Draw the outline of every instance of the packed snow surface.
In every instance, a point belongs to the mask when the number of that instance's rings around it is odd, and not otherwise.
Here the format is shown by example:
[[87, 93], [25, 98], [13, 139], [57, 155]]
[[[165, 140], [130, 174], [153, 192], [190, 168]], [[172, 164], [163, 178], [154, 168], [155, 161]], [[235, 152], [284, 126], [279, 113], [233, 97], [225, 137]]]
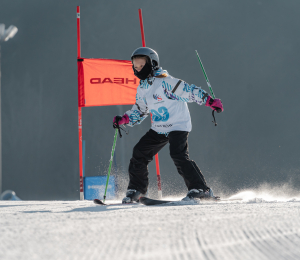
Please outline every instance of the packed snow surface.
[[259, 196], [253, 192], [248, 191], [232, 196], [230, 200], [219, 202], [202, 202], [198, 204], [151, 206], [137, 205], [99, 206], [90, 201], [0, 201], [0, 260], [45, 259], [83, 260], [88, 259], [132, 259], [136, 260], [149, 259], [240, 259], [277, 259], [300, 259], [300, 198], [275, 198], [266, 194]]

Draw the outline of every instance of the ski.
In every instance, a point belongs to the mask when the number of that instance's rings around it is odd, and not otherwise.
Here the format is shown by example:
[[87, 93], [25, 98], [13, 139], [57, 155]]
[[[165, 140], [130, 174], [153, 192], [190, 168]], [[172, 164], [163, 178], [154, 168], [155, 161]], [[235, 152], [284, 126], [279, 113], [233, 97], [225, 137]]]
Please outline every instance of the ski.
[[174, 201], [158, 200], [152, 199], [145, 197], [140, 197], [139, 201], [141, 201], [139, 202], [147, 206], [156, 205], [164, 204], [173, 202]]
[[[158, 205], [170, 203], [170, 204], [179, 205], [194, 204], [198, 204], [198, 201], [200, 202], [200, 200], [191, 201], [181, 201], [183, 200], [177, 201], [159, 200], [152, 199], [145, 197], [141, 197], [139, 200], [139, 202], [147, 206]], [[219, 201], [221, 200], [220, 197], [214, 196], [216, 197], [207, 198], [201, 200], [210, 201]]]
[[94, 200], [93, 202], [98, 205], [103, 206], [121, 206], [132, 205], [136, 205], [139, 203], [135, 203], [135, 202], [123, 204], [124, 203], [116, 203], [106, 204], [102, 202], [102, 201], [98, 199], [94, 199]]

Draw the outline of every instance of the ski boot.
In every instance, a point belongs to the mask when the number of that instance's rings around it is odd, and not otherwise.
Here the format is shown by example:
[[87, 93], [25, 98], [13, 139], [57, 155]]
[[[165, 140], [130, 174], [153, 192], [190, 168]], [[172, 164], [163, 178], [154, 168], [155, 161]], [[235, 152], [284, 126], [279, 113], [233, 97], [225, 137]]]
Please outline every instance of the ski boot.
[[131, 189], [128, 189], [126, 193], [126, 197], [123, 198], [122, 203], [122, 204], [126, 204], [136, 202], [140, 201], [139, 200], [139, 199], [142, 195], [139, 191]]
[[215, 197], [213, 193], [212, 189], [208, 188], [208, 189], [204, 191], [205, 190], [199, 189], [193, 189], [189, 190], [186, 197], [181, 200], [184, 201], [188, 201], [200, 199], [201, 201], [202, 199], [209, 200], [216, 200], [220, 197]]

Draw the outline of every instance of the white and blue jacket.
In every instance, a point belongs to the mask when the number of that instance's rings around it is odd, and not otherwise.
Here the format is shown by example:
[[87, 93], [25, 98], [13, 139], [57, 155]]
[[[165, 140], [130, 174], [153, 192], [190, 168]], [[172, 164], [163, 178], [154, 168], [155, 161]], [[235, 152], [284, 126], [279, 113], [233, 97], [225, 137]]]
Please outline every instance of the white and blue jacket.
[[192, 128], [190, 115], [187, 102], [195, 102], [200, 105], [205, 104], [208, 96], [207, 92], [194, 85], [189, 85], [185, 82], [169, 75], [167, 71], [160, 68], [159, 70], [155, 71], [154, 77], [148, 78], [145, 80], [141, 80], [137, 89], [136, 102], [131, 109], [125, 113], [129, 116], [129, 126], [139, 125], [150, 113], [151, 117], [151, 129], [161, 134], [167, 134], [172, 131], [186, 131], [190, 132]]

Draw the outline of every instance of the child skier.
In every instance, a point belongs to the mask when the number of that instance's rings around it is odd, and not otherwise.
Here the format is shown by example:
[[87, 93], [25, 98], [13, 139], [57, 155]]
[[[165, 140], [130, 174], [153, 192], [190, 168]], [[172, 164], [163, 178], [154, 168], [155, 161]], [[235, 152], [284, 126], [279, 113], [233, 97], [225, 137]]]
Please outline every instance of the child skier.
[[208, 187], [203, 175], [195, 162], [189, 158], [188, 147], [188, 135], [191, 130], [191, 120], [187, 102], [195, 102], [200, 105], [204, 104], [219, 112], [223, 111], [223, 106], [220, 99], [214, 99], [199, 87], [193, 85], [189, 85], [185, 82], [169, 75], [167, 71], [159, 67], [159, 58], [157, 53], [152, 49], [146, 47], [142, 47], [135, 50], [131, 57], [134, 74], [140, 79], [140, 83], [137, 89], [136, 101], [131, 110], [127, 111], [123, 116], [117, 116], [113, 118], [113, 127], [124, 124], [131, 126], [140, 124], [150, 113], [151, 117], [151, 128], [140, 140], [133, 149], [133, 153], [129, 166], [129, 175], [130, 179], [126, 195], [121, 203], [130, 203], [134, 201], [138, 201], [141, 196], [147, 192], [148, 184], [148, 165], [152, 160], [154, 155], [157, 153], [168, 143], [170, 144], [170, 155], [173, 160], [178, 172], [183, 178], [188, 189], [187, 196], [182, 200], [189, 200], [213, 197], [213, 193], [212, 189]]

